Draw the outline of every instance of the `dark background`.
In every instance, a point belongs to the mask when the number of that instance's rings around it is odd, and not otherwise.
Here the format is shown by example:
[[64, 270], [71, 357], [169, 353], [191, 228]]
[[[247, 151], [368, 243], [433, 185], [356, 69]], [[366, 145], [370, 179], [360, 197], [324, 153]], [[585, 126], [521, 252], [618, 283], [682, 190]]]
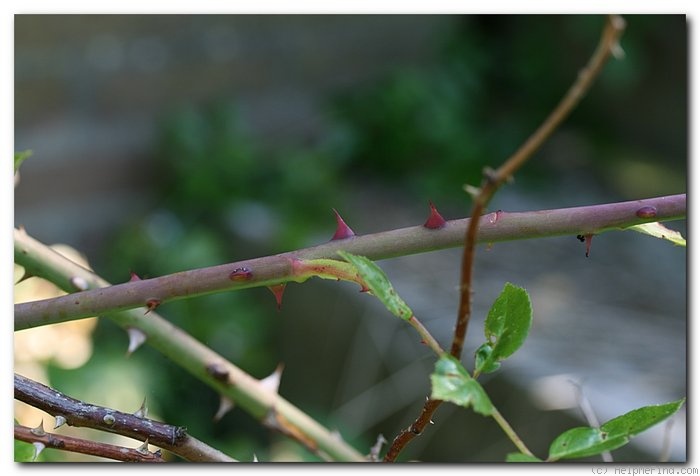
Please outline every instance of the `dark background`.
[[[127, 280], [131, 271], [150, 276], [285, 251], [326, 241], [333, 233], [335, 207], [358, 234], [423, 223], [431, 199], [448, 219], [467, 216], [470, 205], [462, 185], [478, 183], [483, 166], [497, 166], [522, 143], [556, 104], [592, 53], [603, 25], [603, 16], [345, 15], [19, 15], [15, 17], [15, 150], [32, 149], [15, 192], [15, 223], [46, 243], [66, 243], [84, 252], [96, 272], [115, 283]], [[502, 413], [536, 453], [545, 455], [548, 443], [561, 431], [583, 423], [580, 410], [553, 411], [541, 391], [549, 380], [579, 382], [602, 422], [639, 406], [678, 399], [685, 395], [686, 250], [629, 231], [596, 237], [589, 259], [574, 237], [510, 243], [479, 252], [475, 306], [481, 317], [471, 325], [464, 362], [481, 341], [483, 316], [506, 280], [525, 287], [532, 296], [536, 322], [527, 345], [484, 384]], [[310, 282], [289, 288], [279, 314], [266, 289], [223, 294], [168, 304], [158, 312], [258, 378], [285, 362], [280, 394], [366, 451], [380, 432], [390, 439], [415, 418], [426, 394], [433, 361], [411, 331], [349, 285]], [[622, 42], [626, 57], [610, 64], [574, 113], [508, 186], [496, 195], [491, 208], [518, 211], [583, 205], [685, 192], [688, 149], [688, 29], [684, 15], [630, 15]], [[50, 384], [80, 399], [128, 384], [146, 395], [154, 414], [241, 460], [314, 459], [306, 451], [263, 429], [239, 408], [212, 424], [218, 401], [214, 392], [145, 347], [125, 361], [126, 336], [106, 319], [93, 332], [95, 351], [85, 367], [68, 370], [43, 361]], [[448, 342], [456, 314], [459, 249], [381, 262], [398, 291], [441, 342]], [[436, 413], [436, 425], [410, 445], [402, 457], [426, 461], [500, 461], [513, 449], [495, 424], [471, 412], [445, 405]], [[615, 454], [617, 460], [658, 460], [664, 429]], [[685, 414], [673, 423], [672, 460], [685, 460]], [[684, 222], [670, 224], [685, 233]], [[120, 404], [137, 409], [140, 401]]]

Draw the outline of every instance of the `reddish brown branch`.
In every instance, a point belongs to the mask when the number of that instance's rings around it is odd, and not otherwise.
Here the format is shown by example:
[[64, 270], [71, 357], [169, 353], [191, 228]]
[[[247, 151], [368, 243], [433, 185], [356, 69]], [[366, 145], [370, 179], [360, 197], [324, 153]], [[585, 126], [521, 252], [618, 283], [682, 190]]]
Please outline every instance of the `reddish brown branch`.
[[41, 443], [44, 447], [105, 458], [119, 461], [130, 462], [144, 462], [148, 463], [161, 462], [165, 462], [159, 451], [153, 454], [145, 449], [135, 448], [129, 448], [51, 433], [43, 431], [39, 431], [20, 425], [14, 425], [14, 438], [29, 443]]
[[166, 424], [131, 414], [83, 402], [75, 399], [42, 384], [15, 373], [14, 382], [15, 386], [14, 395], [16, 399], [42, 410], [54, 416], [61, 416], [69, 426], [85, 427], [122, 435], [141, 441], [148, 440], [150, 444], [167, 450], [189, 461], [234, 461], [233, 459], [189, 436], [184, 428]]

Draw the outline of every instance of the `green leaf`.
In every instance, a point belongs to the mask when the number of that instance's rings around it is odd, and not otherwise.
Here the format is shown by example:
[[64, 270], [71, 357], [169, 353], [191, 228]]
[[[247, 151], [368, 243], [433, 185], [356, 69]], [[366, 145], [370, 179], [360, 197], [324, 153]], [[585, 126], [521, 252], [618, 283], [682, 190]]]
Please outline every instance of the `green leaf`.
[[493, 372], [500, 368], [500, 363], [496, 362], [493, 357], [493, 348], [491, 344], [487, 342], [480, 346], [475, 353], [475, 367], [477, 370], [476, 374]]
[[557, 437], [550, 446], [548, 461], [554, 461], [560, 459], [578, 458], [595, 455], [605, 451], [610, 451], [620, 447], [629, 442], [630, 438], [676, 413], [684, 403], [685, 398], [665, 404], [647, 406], [632, 411], [608, 421], [599, 428], [585, 427], [579, 427], [568, 430]]
[[487, 342], [477, 350], [475, 366], [475, 375], [491, 372], [498, 368], [498, 363], [511, 355], [521, 347], [528, 334], [532, 321], [532, 307], [529, 296], [525, 290], [510, 283], [506, 283], [501, 293], [494, 302], [486, 318], [484, 331]]
[[494, 408], [489, 398], [479, 383], [469, 375], [460, 362], [452, 356], [444, 355], [436, 362], [435, 371], [431, 376], [432, 391], [431, 398], [451, 402], [466, 408], [473, 407], [474, 411], [488, 417], [494, 412]]
[[510, 462], [514, 463], [521, 462], [525, 463], [530, 462], [544, 462], [535, 456], [531, 455], [527, 455], [523, 453], [509, 453], [506, 458], [506, 462]]
[[686, 241], [683, 237], [680, 232], [668, 228], [658, 222], [652, 222], [629, 227], [628, 229], [653, 236], [662, 239], [667, 240], [676, 245], [686, 247]]
[[15, 152], [14, 155], [14, 172], [16, 173], [23, 161], [25, 160], [32, 155], [32, 151], [30, 150], [24, 150], [26, 151], [19, 152]]
[[341, 257], [353, 265], [371, 293], [379, 299], [386, 307], [390, 312], [404, 320], [408, 320], [414, 315], [409, 306], [399, 297], [383, 270], [373, 262], [365, 257], [352, 254], [341, 250], [337, 252]]
[[611, 435], [618, 435], [633, 436], [653, 426], [674, 414], [679, 410], [685, 401], [685, 398], [676, 401], [664, 404], [647, 406], [629, 412], [623, 415], [610, 420], [601, 426], [601, 429]]
[[626, 444], [630, 439], [623, 436], [613, 438], [605, 432], [597, 428], [587, 427], [576, 427], [565, 432], [558, 436], [552, 443], [549, 450], [549, 461], [554, 461], [562, 459], [580, 458], [595, 455], [605, 451], [610, 451]]
[[32, 444], [22, 441], [14, 439], [14, 462], [34, 462], [35, 448]]

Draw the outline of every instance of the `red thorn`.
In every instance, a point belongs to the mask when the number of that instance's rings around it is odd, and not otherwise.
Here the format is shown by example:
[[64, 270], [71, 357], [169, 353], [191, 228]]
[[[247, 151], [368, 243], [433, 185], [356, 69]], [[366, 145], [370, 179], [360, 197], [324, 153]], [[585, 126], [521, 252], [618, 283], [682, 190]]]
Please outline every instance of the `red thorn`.
[[347, 225], [337, 211], [337, 210], [333, 209], [336, 216], [337, 223], [337, 227], [335, 233], [331, 239], [331, 240], [338, 240], [348, 238], [355, 236], [355, 234], [351, 228]]
[[361, 285], [360, 293], [367, 293], [371, 291], [367, 286], [363, 285]]
[[229, 279], [233, 281], [246, 281], [252, 279], [253, 273], [249, 268], [245, 267], [240, 267], [232, 271], [229, 276]]
[[154, 310], [161, 304], [161, 300], [156, 298], [152, 298], [147, 300], [146, 305], [147, 305], [147, 309], [144, 315]]
[[430, 214], [423, 226], [429, 229], [438, 229], [442, 228], [446, 225], [446, 221], [440, 214], [437, 210], [432, 201], [429, 201]]
[[586, 257], [589, 257], [592, 240], [592, 239], [594, 235], [592, 234], [588, 234], [584, 235], [577, 235], [578, 240], [586, 243]]
[[585, 234], [586, 252], [586, 257], [589, 257], [590, 250], [593, 236], [593, 234], [587, 234], [586, 236]]
[[285, 292], [286, 283], [282, 283], [276, 285], [268, 286], [268, 289], [272, 292], [275, 297], [277, 304], [277, 311], [281, 310], [282, 301], [284, 290]]
[[130, 273], [130, 277], [129, 282], [136, 281], [140, 281], [141, 279], [137, 274], [132, 271]]

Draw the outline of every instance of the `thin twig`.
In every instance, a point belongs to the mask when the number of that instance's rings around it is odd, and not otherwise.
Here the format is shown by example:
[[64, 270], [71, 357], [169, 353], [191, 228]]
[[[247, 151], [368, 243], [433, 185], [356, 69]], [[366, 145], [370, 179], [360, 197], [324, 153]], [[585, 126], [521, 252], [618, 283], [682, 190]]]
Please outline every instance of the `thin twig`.
[[504, 432], [514, 444], [518, 449], [522, 453], [530, 456], [534, 456], [521, 439], [506, 420], [494, 406], [492, 415], [491, 415]]
[[158, 452], [152, 453], [146, 449], [125, 447], [46, 432], [15, 424], [14, 429], [14, 438], [18, 440], [33, 444], [40, 444], [44, 447], [105, 458], [125, 462], [156, 463], [166, 462]]
[[15, 374], [14, 382], [16, 399], [54, 415], [63, 417], [69, 426], [85, 427], [122, 435], [142, 441], [147, 441], [151, 444], [167, 450], [189, 461], [208, 461], [231, 462], [236, 461], [219, 451], [188, 435], [185, 429], [104, 407], [85, 403], [23, 376]]
[[[431, 230], [420, 225], [332, 241], [321, 245], [281, 254], [210, 267], [190, 270], [154, 278], [113, 285], [88, 286], [89, 290], [80, 292], [74, 283], [68, 283], [64, 289], [72, 293], [67, 296], [15, 304], [15, 330], [19, 330], [140, 307], [143, 315], [146, 311], [145, 305], [154, 299], [162, 305], [168, 301], [210, 293], [255, 287], [276, 285], [294, 279], [290, 259], [338, 258], [337, 251], [342, 250], [376, 260], [461, 246], [468, 226], [475, 221], [468, 219], [449, 220], [443, 228]], [[686, 195], [675, 195], [616, 203], [528, 212], [514, 212], [500, 211], [484, 215], [479, 220], [477, 242], [486, 243], [559, 236], [575, 236], [579, 234], [598, 234], [643, 223], [681, 219], [686, 217]], [[20, 265], [25, 251], [22, 244], [24, 230], [15, 230], [15, 259]], [[237, 270], [249, 270], [246, 279], [232, 281], [228, 275]], [[655, 209], [654, 216], [638, 216], [636, 211], [647, 207]], [[29, 274], [37, 274], [30, 263], [25, 268]]]
[[[619, 49], [619, 38], [624, 30], [625, 22], [620, 16], [609, 16], [598, 45], [587, 65], [579, 74], [577, 79], [557, 106], [522, 146], [495, 171], [487, 168], [484, 173], [485, 178], [479, 191], [475, 197], [470, 220], [464, 235], [464, 248], [462, 261], [460, 285], [460, 300], [456, 324], [450, 353], [457, 358], [461, 358], [468, 325], [471, 316], [472, 282], [476, 245], [479, 240], [479, 228], [482, 221], [475, 218], [483, 216], [486, 206], [497, 189], [513, 175], [532, 155], [554, 131], [568, 115], [588, 90], [614, 50]], [[425, 404], [420, 416], [407, 430], [403, 430], [395, 439], [385, 457], [385, 461], [394, 461], [404, 446], [423, 430], [439, 403], [429, 399]], [[494, 220], [497, 225], [501, 218], [496, 211]]]
[[441, 347], [437, 341], [424, 326], [416, 317], [417, 316], [412, 316], [408, 321], [411, 326], [415, 329], [422, 338], [422, 342], [429, 346], [438, 357], [442, 356], [445, 352]]
[[[534, 133], [528, 139], [504, 164], [495, 171], [487, 170], [480, 192], [475, 198], [471, 217], [477, 217], [483, 214], [489, 201], [498, 188], [513, 176], [517, 171], [551, 135], [571, 112], [592, 85], [615, 48], [619, 48], [619, 39], [625, 27], [625, 21], [619, 16], [609, 16], [607, 20], [598, 46], [586, 67], [579, 74], [577, 79], [557, 106]], [[460, 358], [471, 313], [473, 267], [479, 221], [472, 219], [465, 235], [460, 290], [460, 301], [456, 326], [451, 351], [452, 356]]]

